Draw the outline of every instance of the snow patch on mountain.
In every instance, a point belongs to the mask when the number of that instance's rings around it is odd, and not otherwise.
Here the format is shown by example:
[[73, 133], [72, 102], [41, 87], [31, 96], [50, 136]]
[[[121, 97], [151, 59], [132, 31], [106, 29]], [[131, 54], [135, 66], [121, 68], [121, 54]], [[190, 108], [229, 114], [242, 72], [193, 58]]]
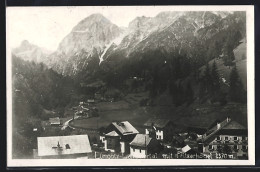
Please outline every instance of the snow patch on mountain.
[[107, 43], [106, 47], [103, 52], [99, 58], [100, 59], [99, 66], [104, 60], [104, 56], [109, 48], [112, 47], [110, 46], [114, 44], [118, 45], [122, 42], [123, 38], [127, 35], [126, 32], [121, 34], [119, 36], [113, 40], [108, 44]]

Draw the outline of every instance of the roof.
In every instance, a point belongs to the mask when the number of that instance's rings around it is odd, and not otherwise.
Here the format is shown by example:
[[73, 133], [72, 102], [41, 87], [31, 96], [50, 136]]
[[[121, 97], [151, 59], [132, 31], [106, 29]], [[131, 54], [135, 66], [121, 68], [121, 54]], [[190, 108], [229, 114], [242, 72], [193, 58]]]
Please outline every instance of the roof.
[[181, 136], [176, 136], [174, 137], [173, 138], [173, 139], [180, 143], [184, 142], [184, 138]]
[[167, 119], [150, 119], [143, 125], [145, 126], [149, 126], [149, 127], [153, 125], [154, 126], [158, 128], [163, 128], [171, 121]]
[[127, 121], [122, 121], [124, 122], [112, 122], [112, 125], [114, 125], [122, 135], [136, 134], [140, 133]]
[[191, 150], [190, 146], [188, 145], [187, 145], [181, 149], [183, 153], [185, 153]]
[[223, 130], [228, 129], [246, 129], [246, 128], [237, 122], [232, 120], [232, 121], [229, 122], [228, 125], [227, 125], [222, 128]]
[[58, 117], [54, 117], [56, 118], [49, 118], [49, 122], [52, 124], [60, 124], [60, 118]]
[[114, 131], [112, 131], [106, 134], [104, 135], [109, 136], [120, 136]]
[[192, 128], [209, 129], [212, 125], [217, 123], [218, 119], [217, 121], [214, 117], [210, 117], [207, 115], [201, 114], [203, 115], [196, 115], [183, 118], [180, 121], [179, 119], [179, 123], [181, 123], [185, 124], [186, 127]]
[[229, 121], [225, 120], [220, 123], [220, 127], [221, 128], [217, 129], [217, 126], [212, 127], [211, 129], [207, 131], [206, 136], [203, 136], [203, 142], [207, 144], [211, 142], [215, 137], [216, 135], [223, 134], [227, 135], [229, 134], [231, 135], [235, 133], [236, 135], [243, 132], [235, 132], [238, 131], [246, 131], [247, 129], [243, 126], [237, 122], [230, 119]]
[[[58, 154], [64, 155], [75, 154], [84, 153], [88, 153], [92, 152], [89, 140], [88, 135], [73, 135], [69, 136], [63, 136], [43, 137], [37, 137], [38, 147], [38, 156], [43, 156], [60, 155]], [[59, 150], [58, 145], [59, 144], [61, 148]], [[68, 147], [71, 149], [66, 149], [66, 147]]]
[[152, 139], [152, 138], [148, 136], [150, 135], [145, 134], [137, 134], [133, 140], [130, 144], [132, 146], [146, 147], [148, 144], [149, 146], [149, 144]]

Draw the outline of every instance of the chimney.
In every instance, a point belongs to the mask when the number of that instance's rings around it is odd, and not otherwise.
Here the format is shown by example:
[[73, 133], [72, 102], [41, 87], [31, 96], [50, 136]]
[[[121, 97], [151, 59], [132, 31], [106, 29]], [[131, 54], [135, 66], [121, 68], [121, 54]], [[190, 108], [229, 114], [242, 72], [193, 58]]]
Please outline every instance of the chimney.
[[220, 129], [221, 125], [218, 121], [217, 125], [217, 129]]
[[231, 120], [229, 116], [228, 116], [226, 120], [228, 122]]

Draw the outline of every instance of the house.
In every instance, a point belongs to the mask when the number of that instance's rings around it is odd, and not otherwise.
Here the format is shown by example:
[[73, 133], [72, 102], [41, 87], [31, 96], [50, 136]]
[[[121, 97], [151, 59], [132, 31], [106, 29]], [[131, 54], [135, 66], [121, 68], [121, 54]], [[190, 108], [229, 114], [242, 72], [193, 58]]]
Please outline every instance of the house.
[[95, 103], [95, 100], [93, 99], [89, 99], [88, 98], [87, 103]]
[[174, 127], [175, 129], [173, 122], [167, 119], [150, 119], [143, 125], [146, 127], [145, 132], [145, 134], [148, 134], [153, 135], [150, 133], [155, 132], [155, 138], [158, 140], [162, 141], [167, 142], [171, 141], [174, 134]]
[[201, 142], [199, 147], [201, 152], [206, 153], [220, 153], [231, 154], [239, 158], [244, 158], [248, 157], [248, 137], [247, 139], [248, 133], [247, 128], [246, 128], [237, 122], [227, 117], [225, 120], [219, 123], [206, 132], [202, 137]]
[[50, 125], [57, 126], [61, 125], [61, 122], [59, 117], [54, 117], [56, 118], [49, 118], [49, 121]]
[[126, 154], [130, 152], [130, 149], [129, 144], [139, 132], [127, 121], [122, 121], [124, 122], [113, 122], [106, 128], [104, 133], [105, 133], [101, 140], [104, 144], [104, 147], [106, 151], [117, 152], [125, 153]]
[[130, 142], [130, 156], [134, 158], [147, 158], [147, 156], [152, 155], [159, 152], [160, 150], [160, 144], [156, 139], [151, 137], [147, 134], [137, 134], [133, 140], [134, 141]]
[[92, 152], [89, 140], [88, 135], [71, 135], [69, 136], [62, 136], [42, 137], [37, 137], [37, 151], [34, 150], [35, 153], [37, 153], [37, 157], [40, 158], [72, 158], [85, 156], [85, 157], [90, 153]]

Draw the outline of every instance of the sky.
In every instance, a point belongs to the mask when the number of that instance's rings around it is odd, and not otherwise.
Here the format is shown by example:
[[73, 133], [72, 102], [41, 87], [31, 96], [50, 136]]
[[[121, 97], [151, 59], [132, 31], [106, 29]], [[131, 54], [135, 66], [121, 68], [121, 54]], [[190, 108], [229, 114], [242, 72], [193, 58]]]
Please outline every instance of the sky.
[[[173, 11], [182, 10], [184, 9], [177, 6], [120, 6], [122, 7], [114, 6], [90, 6], [86, 7], [7, 7], [7, 14], [6, 18], [7, 22], [7, 45], [11, 48], [18, 47], [23, 40], [27, 40], [31, 43], [46, 48], [50, 50], [56, 50], [59, 44], [66, 35], [69, 34], [73, 27], [79, 23], [83, 19], [94, 13], [101, 13], [113, 23], [119, 26], [127, 27], [130, 21], [139, 16], [154, 17], [159, 13], [163, 11]], [[198, 10], [202, 11], [204, 7], [200, 7]], [[191, 7], [192, 10], [197, 9], [197, 7]]]
[[151, 6], [149, 7], [109, 7], [105, 6], [101, 7], [97, 7], [21, 7], [17, 7], [7, 8], [7, 31], [8, 32], [7, 38], [12, 49], [13, 48], [19, 46], [23, 40], [27, 40], [31, 43], [35, 44], [41, 47], [44, 47], [50, 50], [57, 50], [58, 45], [67, 34], [69, 34], [73, 27], [83, 19], [94, 13], [100, 13], [110, 20], [113, 23], [119, 26], [127, 27], [130, 21], [131, 21], [138, 16], [147, 16], [151, 17], [155, 16], [162, 11], [169, 11], [170, 9], [164, 6], [158, 7]]

